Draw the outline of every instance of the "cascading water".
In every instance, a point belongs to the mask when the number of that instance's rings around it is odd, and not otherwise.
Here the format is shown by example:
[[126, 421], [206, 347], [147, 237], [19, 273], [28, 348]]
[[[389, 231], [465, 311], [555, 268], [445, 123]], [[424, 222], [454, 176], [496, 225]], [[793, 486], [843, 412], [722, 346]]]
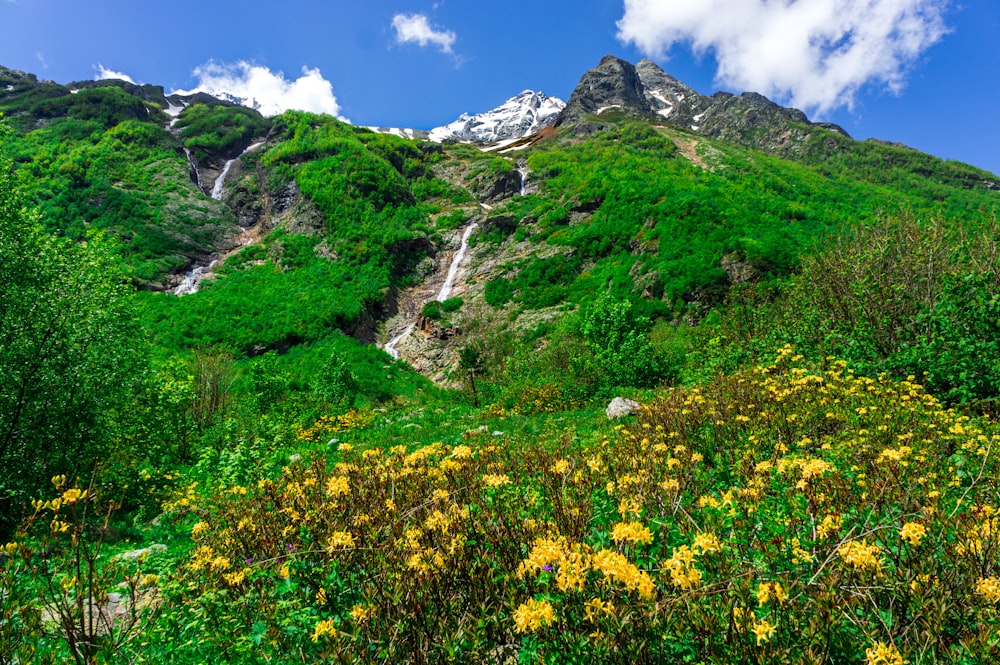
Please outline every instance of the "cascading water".
[[213, 185], [211, 197], [216, 200], [221, 200], [222, 193], [226, 178], [231, 168], [236, 161], [240, 159], [249, 152], [264, 144], [262, 141], [249, 146], [235, 158], [231, 159], [226, 162], [222, 171]]
[[529, 172], [526, 164], [518, 164], [518, 171], [521, 177], [520, 192], [520, 196], [526, 196], [526, 179]]
[[[468, 240], [473, 230], [478, 227], [478, 223], [471, 223], [463, 232], [460, 245], [453, 258], [444, 282], [434, 300], [441, 302], [447, 300], [450, 296], [462, 262], [468, 250]], [[383, 348], [393, 359], [399, 359], [399, 353], [397, 347], [415, 328], [416, 322], [412, 322], [402, 331], [390, 340]]]
[[191, 152], [188, 148], [184, 147], [184, 151], [187, 157], [189, 164], [195, 175], [196, 183], [200, 191], [205, 192], [203, 187], [199, 170]]
[[437, 302], [443, 302], [449, 298], [461, 263], [468, 249], [468, 239], [472, 232], [479, 225], [476, 223], [471, 223], [463, 232], [459, 249], [454, 256], [445, 280], [436, 298]]
[[197, 266], [187, 273], [179, 285], [173, 290], [173, 294], [179, 296], [197, 292], [200, 283], [204, 278], [207, 271], [209, 271], [216, 265], [217, 261], [213, 260], [206, 266]]

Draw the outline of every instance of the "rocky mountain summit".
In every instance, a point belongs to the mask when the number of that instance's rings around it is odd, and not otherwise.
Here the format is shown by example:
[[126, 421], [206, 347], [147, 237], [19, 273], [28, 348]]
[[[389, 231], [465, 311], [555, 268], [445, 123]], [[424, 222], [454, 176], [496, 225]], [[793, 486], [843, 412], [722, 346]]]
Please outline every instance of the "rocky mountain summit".
[[696, 133], [768, 152], [783, 154], [795, 151], [816, 128], [831, 130], [846, 137], [847, 133], [839, 126], [828, 123], [812, 123], [801, 110], [782, 107], [757, 93], [749, 92], [737, 95], [721, 91], [706, 97], [669, 75], [653, 62], [644, 59], [635, 65], [611, 55], [606, 55], [597, 66], [584, 74], [556, 122], [556, 126], [572, 128], [578, 134], [589, 135], [606, 128], [623, 116], [667, 123]]

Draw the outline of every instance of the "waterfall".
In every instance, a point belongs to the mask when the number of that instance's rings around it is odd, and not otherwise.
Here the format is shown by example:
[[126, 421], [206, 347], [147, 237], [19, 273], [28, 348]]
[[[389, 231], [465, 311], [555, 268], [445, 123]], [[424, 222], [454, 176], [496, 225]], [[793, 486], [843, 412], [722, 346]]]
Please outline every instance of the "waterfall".
[[477, 223], [471, 223], [465, 230], [462, 236], [459, 249], [454, 256], [445, 280], [436, 298], [437, 302], [442, 302], [448, 299], [451, 293], [458, 270], [468, 248], [468, 240], [471, 233], [478, 225]]
[[526, 179], [529, 172], [528, 168], [527, 168], [526, 164], [518, 166], [518, 171], [521, 177], [520, 192], [520, 196], [526, 196]]
[[197, 292], [200, 283], [205, 276], [206, 271], [210, 271], [216, 264], [218, 260], [213, 260], [206, 266], [197, 266], [187, 273], [179, 285], [173, 290], [173, 294], [179, 296]]
[[[443, 302], [450, 297], [459, 269], [468, 249], [468, 241], [472, 232], [479, 224], [473, 223], [464, 229], [459, 248], [453, 257], [444, 282], [435, 299], [439, 302]], [[397, 347], [405, 338], [411, 334], [417, 323], [412, 321], [405, 329], [387, 342], [383, 348], [393, 359], [399, 359], [399, 353]]]
[[188, 148], [184, 147], [184, 151], [187, 157], [189, 163], [195, 175], [197, 185], [200, 191], [205, 192], [203, 187], [199, 170], [191, 152]]
[[398, 344], [410, 334], [415, 327], [415, 323], [410, 323], [404, 330], [393, 338], [384, 346], [384, 350], [394, 359], [399, 359], [399, 353], [396, 348]]
[[235, 158], [231, 159], [226, 162], [222, 171], [213, 185], [211, 197], [216, 200], [221, 200], [223, 187], [227, 176], [234, 163], [245, 155], [263, 144], [263, 142], [258, 142], [249, 146]]

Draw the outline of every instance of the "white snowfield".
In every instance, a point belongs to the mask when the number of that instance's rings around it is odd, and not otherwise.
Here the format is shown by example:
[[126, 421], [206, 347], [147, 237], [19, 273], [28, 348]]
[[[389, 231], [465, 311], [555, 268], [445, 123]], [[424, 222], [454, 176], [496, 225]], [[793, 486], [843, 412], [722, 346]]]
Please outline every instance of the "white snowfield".
[[501, 105], [489, 111], [475, 115], [463, 114], [453, 122], [431, 130], [428, 139], [439, 143], [447, 140], [467, 142], [494, 143], [500, 141], [520, 138], [538, 131], [554, 123], [559, 113], [566, 105], [563, 101], [554, 97], [549, 97], [540, 92], [526, 90], [518, 95], [509, 99]]

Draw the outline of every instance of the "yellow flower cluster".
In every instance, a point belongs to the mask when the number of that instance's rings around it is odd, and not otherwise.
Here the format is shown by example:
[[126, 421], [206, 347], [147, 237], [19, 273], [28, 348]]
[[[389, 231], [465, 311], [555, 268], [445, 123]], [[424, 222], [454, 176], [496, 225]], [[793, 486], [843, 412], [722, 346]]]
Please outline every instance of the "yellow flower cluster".
[[516, 631], [521, 634], [536, 631], [555, 622], [555, 614], [553, 606], [546, 600], [529, 599], [515, 610], [513, 617]]
[[988, 602], [993, 603], [1000, 602], [1000, 578], [994, 577], [980, 578], [976, 584], [976, 593], [984, 597]]
[[655, 594], [655, 584], [647, 572], [641, 570], [621, 554], [603, 549], [596, 552], [591, 558], [590, 562], [592, 567], [603, 574], [608, 580], [616, 580], [622, 584], [630, 591], [637, 591], [644, 599], [652, 599]]
[[894, 645], [888, 644], [881, 642], [875, 642], [872, 647], [866, 649], [866, 665], [905, 665], [905, 661], [900, 653]]
[[584, 607], [587, 620], [593, 622], [600, 618], [601, 615], [613, 615], [615, 609], [613, 603], [603, 601], [597, 598], [593, 598], [586, 603]]
[[823, 539], [838, 532], [841, 528], [842, 521], [840, 515], [826, 515], [823, 519], [817, 530], [817, 536], [821, 539]]
[[859, 571], [872, 571], [877, 572], [881, 570], [883, 564], [880, 557], [881, 551], [879, 546], [862, 541], [847, 541], [837, 549], [837, 554], [846, 564]]
[[784, 604], [789, 598], [787, 593], [782, 586], [780, 582], [762, 582], [758, 587], [757, 596], [757, 600], [760, 606], [764, 606], [772, 599], [780, 605]]
[[651, 544], [653, 539], [651, 531], [644, 525], [638, 522], [621, 522], [613, 525], [611, 536], [612, 540], [617, 543], [625, 542]]
[[505, 486], [511, 483], [509, 476], [505, 474], [486, 474], [482, 476], [482, 481], [485, 487], [497, 488]]
[[333, 476], [327, 481], [326, 488], [326, 495], [331, 498], [336, 498], [350, 494], [350, 488], [349, 479], [344, 476]]
[[316, 624], [312, 636], [312, 642], [318, 642], [321, 638], [329, 636], [336, 636], [337, 629], [337, 625], [334, 619], [326, 619]]
[[332, 553], [335, 551], [347, 548], [351, 548], [355, 546], [355, 541], [353, 536], [350, 532], [344, 531], [334, 531], [328, 538], [326, 542], [328, 552]]
[[756, 637], [756, 643], [758, 647], [763, 643], [769, 642], [776, 632], [776, 627], [766, 620], [761, 620], [759, 621], [755, 621], [752, 631]]
[[673, 549], [671, 558], [665, 562], [665, 568], [669, 571], [672, 585], [687, 590], [697, 588], [702, 578], [702, 572], [693, 565], [697, 554], [694, 550], [684, 545]]
[[920, 523], [912, 522], [907, 522], [900, 530], [900, 536], [910, 544], [915, 547], [919, 545], [922, 540], [926, 535], [926, 527]]
[[352, 607], [349, 614], [356, 623], [362, 623], [368, 621], [373, 616], [375, 611], [373, 606], [369, 605], [360, 605], [360, 604]]

